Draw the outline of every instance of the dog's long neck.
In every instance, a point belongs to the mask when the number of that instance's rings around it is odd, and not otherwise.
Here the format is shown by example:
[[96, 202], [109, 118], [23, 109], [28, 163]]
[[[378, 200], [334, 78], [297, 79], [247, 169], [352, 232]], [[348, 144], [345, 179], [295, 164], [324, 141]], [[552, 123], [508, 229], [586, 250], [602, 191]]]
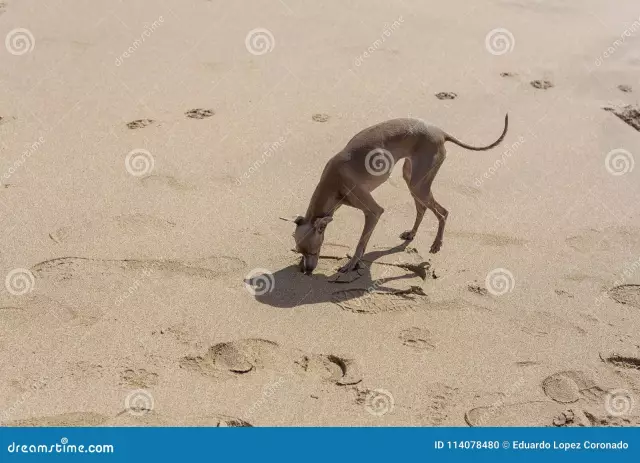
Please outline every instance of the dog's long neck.
[[339, 203], [338, 199], [335, 194], [335, 192], [323, 185], [325, 179], [321, 179], [312, 196], [307, 210], [305, 216], [305, 220], [310, 221], [320, 217], [332, 216]]

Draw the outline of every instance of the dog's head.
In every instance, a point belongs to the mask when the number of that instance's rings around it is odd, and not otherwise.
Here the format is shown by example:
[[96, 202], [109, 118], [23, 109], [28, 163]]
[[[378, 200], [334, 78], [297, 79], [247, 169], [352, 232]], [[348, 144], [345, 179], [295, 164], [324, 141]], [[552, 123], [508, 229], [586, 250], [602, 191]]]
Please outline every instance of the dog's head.
[[310, 275], [317, 266], [321, 248], [323, 243], [326, 226], [334, 219], [330, 216], [315, 218], [311, 220], [307, 220], [303, 217], [299, 216], [292, 221], [297, 225], [293, 235], [296, 245], [296, 250], [302, 254], [300, 266], [303, 273]]

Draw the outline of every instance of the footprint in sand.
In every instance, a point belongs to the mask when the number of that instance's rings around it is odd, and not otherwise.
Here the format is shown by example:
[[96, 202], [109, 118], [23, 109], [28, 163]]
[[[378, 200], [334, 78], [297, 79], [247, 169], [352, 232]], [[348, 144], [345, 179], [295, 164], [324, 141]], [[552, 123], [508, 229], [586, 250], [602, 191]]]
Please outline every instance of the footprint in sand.
[[405, 329], [400, 332], [399, 339], [402, 340], [403, 345], [419, 351], [435, 350], [437, 348], [431, 339], [431, 334], [428, 330], [417, 327], [410, 327], [412, 328]]
[[556, 373], [544, 379], [542, 383], [542, 388], [545, 394], [554, 401], [562, 403], [572, 403], [577, 402], [582, 399], [589, 401], [601, 401], [607, 392], [596, 384], [595, 380], [582, 371], [576, 371], [570, 370]]
[[600, 358], [605, 362], [619, 368], [640, 371], [640, 348], [636, 349], [629, 349], [625, 351], [618, 350], [616, 351], [600, 352]]
[[196, 119], [201, 119], [208, 118], [214, 115], [215, 114], [214, 110], [210, 109], [195, 108], [184, 113], [187, 118]]
[[640, 247], [640, 231], [632, 227], [623, 227], [616, 226], [600, 229], [588, 229], [584, 230], [579, 234], [568, 237], [564, 241], [573, 249], [588, 255], [597, 252], [619, 251], [627, 253], [628, 249]]
[[617, 88], [621, 91], [625, 93], [631, 93], [632, 91], [632, 87], [628, 85], [622, 84], [620, 85], [618, 85]]
[[140, 120], [135, 120], [130, 122], [126, 124], [128, 128], [132, 130], [137, 129], [143, 128], [155, 123], [155, 121], [151, 119], [138, 119]]
[[207, 279], [211, 280], [227, 274], [236, 272], [245, 267], [245, 262], [234, 257], [218, 256], [188, 261], [166, 260], [139, 260], [133, 259], [115, 260], [66, 257], [49, 260], [37, 264], [31, 268], [31, 272], [38, 278], [51, 280], [57, 282], [74, 279], [89, 279], [102, 276], [112, 275], [129, 277], [133, 274], [142, 275], [147, 278], [162, 277], [168, 277], [178, 275]]
[[[584, 372], [571, 370], [559, 372], [548, 377], [542, 382], [542, 387], [545, 394], [554, 401], [565, 404], [574, 404], [573, 412], [581, 417], [580, 422], [588, 421], [592, 426], [629, 426], [633, 423], [640, 423], [640, 418], [634, 413], [634, 393], [626, 387], [615, 386], [603, 388], [598, 385], [595, 380]], [[618, 365], [623, 364], [627, 365], [628, 358], [621, 357], [616, 359]], [[555, 425], [565, 425], [556, 421]], [[564, 418], [560, 417], [558, 421], [562, 422]]]
[[166, 186], [175, 190], [186, 191], [193, 190], [194, 186], [189, 183], [179, 180], [172, 176], [158, 175], [149, 175], [144, 177], [140, 178], [140, 182], [143, 186], [148, 187], [156, 186], [157, 185], [162, 186]]
[[121, 373], [121, 379], [122, 383], [133, 388], [142, 389], [148, 389], [149, 387], [157, 385], [159, 375], [156, 373], [148, 371], [144, 369], [128, 369]]
[[467, 239], [472, 241], [474, 245], [485, 246], [505, 247], [508, 246], [527, 246], [528, 241], [506, 235], [483, 233], [452, 231], [450, 234], [457, 237]]
[[474, 285], [468, 285], [467, 288], [468, 291], [477, 294], [481, 296], [488, 296], [488, 290], [484, 287], [482, 287], [476, 284], [472, 284]]
[[520, 327], [521, 331], [530, 335], [539, 337], [551, 335], [556, 335], [565, 337], [570, 336], [585, 335], [587, 331], [578, 325], [568, 321], [565, 319], [556, 315], [549, 311], [537, 312], [525, 313], [520, 317], [512, 319], [515, 324]]
[[57, 243], [77, 242], [81, 240], [96, 240], [104, 236], [118, 236], [123, 235], [134, 236], [147, 235], [156, 236], [162, 233], [167, 233], [171, 231], [176, 227], [176, 223], [160, 218], [144, 214], [133, 214], [121, 215], [104, 219], [92, 221], [86, 221], [72, 225], [64, 226], [56, 230], [49, 235], [52, 240]]
[[544, 90], [554, 87], [554, 85], [551, 81], [547, 80], [534, 80], [529, 83], [534, 87], [534, 88]]
[[540, 427], [553, 426], [558, 417], [569, 410], [564, 405], [548, 401], [534, 401], [532, 402], [510, 404], [501, 404], [475, 408], [470, 410], [465, 413], [465, 420], [471, 427], [489, 427], [514, 426], [525, 427], [535, 426]]
[[101, 414], [90, 412], [71, 412], [62, 414], [8, 421], [1, 423], [5, 426], [12, 427], [92, 427], [104, 425], [110, 418]]
[[252, 427], [252, 425], [246, 421], [235, 417], [222, 414], [207, 415], [201, 416], [190, 416], [170, 417], [159, 414], [157, 411], [153, 410], [143, 414], [135, 413], [130, 413], [129, 410], [124, 410], [115, 417], [106, 422], [103, 426], [118, 427], [131, 427], [135, 426], [162, 427], [176, 426], [181, 427]]
[[343, 358], [333, 355], [310, 354], [296, 349], [284, 348], [272, 341], [260, 339], [243, 339], [217, 344], [211, 347], [205, 355], [196, 357], [184, 357], [180, 363], [180, 367], [218, 378], [231, 377], [250, 373], [263, 369], [299, 375], [306, 377], [313, 377], [320, 381], [329, 381], [339, 385], [349, 385], [359, 383], [362, 379], [358, 366], [354, 360]]
[[617, 286], [608, 291], [609, 296], [614, 300], [619, 303], [627, 305], [640, 309], [640, 285], [630, 284], [625, 285]]
[[108, 426], [121, 426], [125, 427], [136, 426], [173, 426], [204, 427], [251, 427], [252, 425], [245, 421], [228, 415], [191, 416], [176, 418], [171, 418], [160, 416], [154, 411], [140, 415], [131, 413], [127, 410], [124, 410], [112, 418], [101, 414], [90, 412], [74, 412], [48, 416], [30, 418], [3, 422], [2, 426], [13, 427], [85, 427]]
[[453, 92], [440, 92], [434, 95], [439, 99], [442, 100], [452, 100], [456, 98], [457, 98], [457, 94]]
[[555, 289], [554, 291], [556, 295], [569, 298], [574, 298], [574, 296], [570, 293], [564, 290], [559, 289]]
[[608, 107], [602, 108], [607, 111], [611, 112], [617, 116], [620, 119], [638, 131], [640, 131], [640, 108], [636, 105], [624, 105], [626, 106]]
[[17, 332], [19, 328], [27, 323], [31, 327], [60, 322], [76, 326], [89, 326], [95, 324], [102, 314], [99, 310], [92, 307], [83, 307], [79, 309], [42, 295], [32, 294], [34, 295], [16, 297], [9, 300], [0, 302], [0, 338]]
[[375, 314], [384, 312], [403, 311], [419, 309], [428, 300], [426, 295], [420, 286], [412, 286], [408, 289], [404, 290], [378, 291], [373, 286], [368, 288], [354, 288], [336, 291], [332, 295], [332, 301], [341, 308], [348, 311], [361, 314]]
[[499, 405], [475, 408], [465, 413], [465, 421], [472, 427], [495, 427], [499, 426], [520, 427], [580, 427], [603, 426], [638, 426], [640, 420], [636, 417], [630, 416], [626, 417], [598, 416], [590, 411], [553, 402], [541, 401]]
[[317, 113], [312, 115], [312, 119], [313, 121], [323, 123], [328, 121], [330, 117], [329, 116], [329, 115], [321, 113]]

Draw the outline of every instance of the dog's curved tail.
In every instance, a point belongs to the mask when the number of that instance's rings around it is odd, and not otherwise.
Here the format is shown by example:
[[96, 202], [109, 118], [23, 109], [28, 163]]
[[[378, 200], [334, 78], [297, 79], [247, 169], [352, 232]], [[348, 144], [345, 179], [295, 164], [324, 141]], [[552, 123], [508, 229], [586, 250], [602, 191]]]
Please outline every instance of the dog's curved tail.
[[504, 128], [502, 133], [498, 139], [490, 145], [482, 147], [475, 147], [464, 143], [460, 141], [454, 137], [446, 133], [445, 134], [445, 141], [450, 141], [457, 145], [469, 150], [480, 151], [488, 150], [493, 148], [500, 144], [503, 140], [507, 133], [508, 127], [508, 112], [505, 116], [504, 124]]

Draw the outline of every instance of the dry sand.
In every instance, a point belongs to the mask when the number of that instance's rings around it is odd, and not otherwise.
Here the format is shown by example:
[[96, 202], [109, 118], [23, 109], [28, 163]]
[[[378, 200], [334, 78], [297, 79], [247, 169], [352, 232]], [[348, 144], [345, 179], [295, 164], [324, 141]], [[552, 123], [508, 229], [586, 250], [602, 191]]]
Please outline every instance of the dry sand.
[[[640, 132], [603, 108], [637, 105], [640, 92], [640, 10], [636, 0], [597, 0], [409, 1], [369, 2], [141, 0], [135, 2], [3, 0], [0, 10], [0, 38], [9, 37], [0, 52], [0, 207], [2, 211], [0, 274], [8, 279], [0, 296], [0, 422], [11, 425], [364, 425], [640, 425], [640, 295], [640, 168]], [[510, 112], [511, 128], [502, 147], [482, 154], [449, 146], [449, 155], [434, 184], [435, 197], [451, 212], [441, 252], [429, 255], [437, 221], [429, 213], [410, 249], [401, 249], [398, 235], [413, 223], [414, 207], [398, 168], [374, 196], [386, 210], [369, 244], [377, 263], [351, 283], [331, 283], [339, 259], [324, 259], [312, 279], [296, 272], [290, 224], [277, 218], [303, 212], [324, 165], [358, 130], [391, 117], [422, 117], [469, 143], [489, 143], [499, 134], [504, 113]], [[324, 255], [339, 258], [352, 251], [364, 223], [360, 211], [341, 208], [328, 230]], [[423, 279], [410, 269], [387, 264], [428, 262]], [[502, 28], [506, 42], [485, 40], [490, 31]], [[252, 41], [248, 34], [259, 27], [269, 31]]]

